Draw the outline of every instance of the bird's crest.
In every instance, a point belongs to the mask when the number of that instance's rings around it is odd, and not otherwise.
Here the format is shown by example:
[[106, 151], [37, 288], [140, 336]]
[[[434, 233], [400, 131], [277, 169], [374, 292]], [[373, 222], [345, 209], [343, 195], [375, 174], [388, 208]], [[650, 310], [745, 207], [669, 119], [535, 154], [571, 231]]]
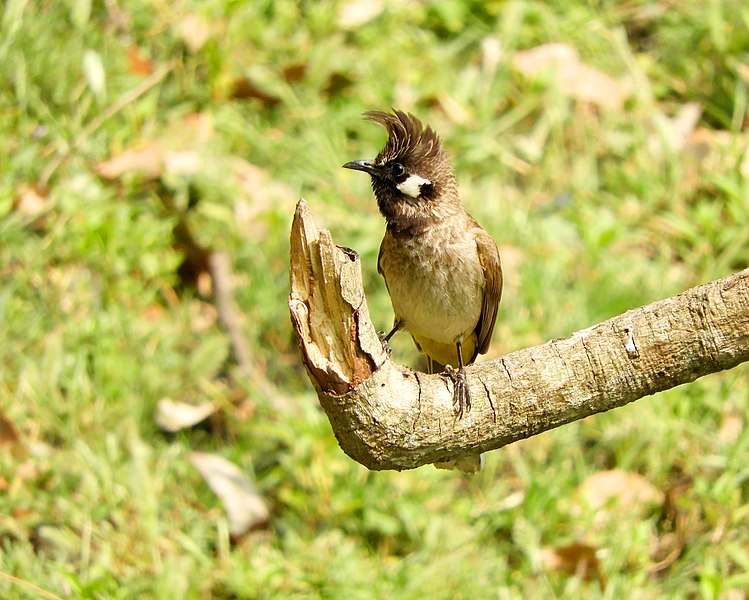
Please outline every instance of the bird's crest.
[[420, 120], [412, 114], [394, 109], [393, 114], [380, 111], [369, 111], [364, 113], [364, 119], [377, 124], [385, 128], [388, 134], [388, 139], [385, 146], [375, 159], [375, 164], [380, 165], [395, 159], [417, 163], [424, 161], [436, 160], [443, 152], [442, 143], [439, 137], [430, 126], [424, 127]]

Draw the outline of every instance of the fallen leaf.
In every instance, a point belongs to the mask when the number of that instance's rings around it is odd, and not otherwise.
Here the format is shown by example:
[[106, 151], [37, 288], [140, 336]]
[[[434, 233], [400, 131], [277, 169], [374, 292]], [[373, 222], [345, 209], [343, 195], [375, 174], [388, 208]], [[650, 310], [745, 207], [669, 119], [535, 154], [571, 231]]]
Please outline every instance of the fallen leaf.
[[167, 311], [166, 311], [165, 307], [159, 304], [152, 304], [141, 311], [140, 316], [150, 321], [159, 321], [163, 319]]
[[534, 77], [551, 66], [555, 66], [574, 65], [579, 64], [579, 56], [576, 50], [572, 47], [568, 45], [559, 43], [550, 43], [526, 50], [520, 50], [515, 52], [512, 59], [513, 67], [522, 74], [528, 77]]
[[113, 180], [128, 174], [136, 173], [148, 179], [157, 179], [163, 174], [163, 147], [161, 141], [152, 141], [138, 148], [125, 151], [99, 163], [96, 167], [97, 174], [107, 180]]
[[288, 83], [297, 83], [303, 80], [307, 71], [307, 67], [306, 63], [296, 63], [285, 66], [282, 71], [284, 80]]
[[133, 46], [128, 47], [127, 53], [129, 65], [129, 73], [137, 75], [149, 75], [154, 71], [154, 67], [152, 61], [144, 55], [138, 47], [133, 45]]
[[352, 85], [354, 81], [350, 77], [345, 74], [337, 72], [334, 72], [329, 75], [328, 80], [321, 93], [327, 97], [335, 97], [340, 95]]
[[201, 474], [209, 486], [222, 502], [229, 520], [230, 532], [233, 536], [240, 537], [254, 528], [260, 527], [266, 524], [269, 518], [269, 511], [264, 500], [257, 489], [244, 472], [239, 469], [236, 465], [219, 456], [200, 452], [191, 452], [188, 459]]
[[720, 427], [718, 431], [718, 438], [723, 442], [727, 444], [734, 444], [738, 439], [744, 429], [744, 420], [741, 414], [732, 412], [724, 415], [723, 416]]
[[566, 546], [542, 548], [540, 555], [542, 566], [549, 571], [558, 571], [573, 575], [588, 581], [595, 579], [602, 582], [602, 576], [600, 572], [599, 561], [597, 557], [598, 549], [592, 546], [581, 543], [574, 543]]
[[259, 101], [268, 108], [276, 107], [281, 101], [277, 96], [265, 90], [246, 76], [242, 76], [233, 81], [230, 96], [231, 98], [243, 100], [254, 99]]
[[670, 135], [668, 141], [672, 148], [679, 151], [683, 150], [686, 145], [689, 138], [694, 131], [703, 113], [703, 108], [698, 102], [690, 102], [683, 105], [678, 112], [670, 121], [671, 126]]
[[202, 49], [213, 33], [211, 24], [201, 17], [194, 15], [188, 15], [178, 23], [178, 33], [188, 49], [193, 53], [195, 53]]
[[615, 470], [597, 472], [586, 479], [579, 488], [581, 494], [592, 508], [598, 510], [610, 505], [622, 510], [627, 510], [661, 503], [663, 499], [663, 493], [652, 485], [646, 478], [636, 473], [617, 469]]
[[49, 200], [46, 190], [37, 186], [28, 186], [24, 185], [19, 190], [14, 201], [14, 209], [20, 214], [25, 217], [34, 218], [38, 217], [47, 211]]
[[163, 430], [172, 433], [195, 426], [205, 420], [216, 412], [216, 407], [212, 402], [208, 402], [196, 405], [176, 401], [166, 398], [162, 398], [157, 403], [155, 420], [157, 425]]
[[354, 29], [370, 21], [380, 14], [384, 8], [384, 4], [383, 0], [353, 0], [344, 4], [339, 12], [337, 22], [339, 27], [343, 29]]
[[177, 175], [191, 175], [200, 171], [203, 165], [203, 160], [199, 153], [193, 150], [179, 151], [166, 153], [163, 158], [165, 172]]
[[526, 77], [533, 78], [548, 70], [553, 70], [561, 89], [572, 98], [614, 110], [621, 108], [627, 95], [622, 85], [614, 78], [582, 62], [576, 50], [567, 44], [552, 43], [514, 53], [512, 61], [513, 67]]
[[674, 117], [669, 117], [661, 113], [656, 114], [654, 118], [655, 126], [659, 135], [649, 136], [648, 143], [650, 152], [655, 156], [661, 156], [664, 152], [673, 153], [682, 153], [689, 145], [703, 111], [700, 103], [692, 102], [683, 105]]
[[213, 122], [209, 115], [202, 113], [194, 113], [170, 123], [159, 135], [157, 139], [145, 141], [136, 146], [114, 155], [96, 165], [96, 171], [103, 179], [112, 180], [131, 174], [136, 174], [148, 180], [159, 179], [166, 172], [185, 175], [194, 173], [201, 169], [203, 162], [201, 153], [213, 134]]

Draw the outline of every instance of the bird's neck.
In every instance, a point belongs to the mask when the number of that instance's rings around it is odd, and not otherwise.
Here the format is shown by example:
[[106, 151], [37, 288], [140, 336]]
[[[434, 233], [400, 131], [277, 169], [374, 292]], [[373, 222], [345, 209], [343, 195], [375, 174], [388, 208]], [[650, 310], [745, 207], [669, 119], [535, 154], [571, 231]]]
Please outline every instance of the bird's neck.
[[427, 201], [418, 199], [413, 202], [403, 201], [396, 203], [379, 203], [381, 212], [385, 217], [388, 229], [393, 234], [398, 236], [405, 235], [417, 235], [435, 227], [439, 227], [456, 218], [463, 218], [466, 214], [462, 204], [456, 194], [454, 198], [447, 199], [443, 198]]

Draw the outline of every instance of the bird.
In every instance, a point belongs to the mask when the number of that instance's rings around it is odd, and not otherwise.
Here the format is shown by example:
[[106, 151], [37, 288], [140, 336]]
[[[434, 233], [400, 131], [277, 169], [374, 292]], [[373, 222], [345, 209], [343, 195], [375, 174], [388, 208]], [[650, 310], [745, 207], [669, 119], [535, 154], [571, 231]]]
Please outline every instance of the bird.
[[[379, 251], [377, 267], [385, 282], [394, 312], [393, 328], [382, 339], [385, 346], [396, 332], [403, 330], [410, 334], [418, 350], [426, 355], [428, 372], [434, 373], [441, 369], [454, 382], [453, 403], [456, 416], [460, 420], [471, 408], [471, 397], [466, 381], [465, 367], [489, 349], [502, 293], [503, 277], [500, 255], [495, 241], [465, 209], [460, 198], [452, 164], [440, 138], [431, 126], [425, 125], [411, 113], [393, 109], [392, 113], [380, 111], [364, 112], [364, 119], [385, 128], [388, 138], [384, 147], [373, 160], [357, 160], [345, 163], [342, 167], [368, 173], [379, 211], [387, 223]], [[439, 468], [456, 468], [472, 474], [481, 468], [480, 454], [434, 464]]]

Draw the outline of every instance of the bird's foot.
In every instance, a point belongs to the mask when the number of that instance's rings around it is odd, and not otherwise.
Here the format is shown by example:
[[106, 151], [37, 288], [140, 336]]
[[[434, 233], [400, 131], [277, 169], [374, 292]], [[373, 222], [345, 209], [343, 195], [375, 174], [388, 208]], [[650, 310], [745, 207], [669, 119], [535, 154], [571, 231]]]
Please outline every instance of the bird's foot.
[[470, 394], [467, 385], [465, 368], [455, 369], [449, 365], [445, 365], [445, 372], [448, 377], [452, 380], [454, 385], [453, 406], [458, 419], [462, 419], [463, 415], [471, 410], [471, 403]]
[[391, 347], [389, 345], [388, 338], [388, 334], [383, 331], [378, 331], [377, 334], [382, 344], [383, 349], [385, 353], [389, 356], [391, 355], [392, 351]]

